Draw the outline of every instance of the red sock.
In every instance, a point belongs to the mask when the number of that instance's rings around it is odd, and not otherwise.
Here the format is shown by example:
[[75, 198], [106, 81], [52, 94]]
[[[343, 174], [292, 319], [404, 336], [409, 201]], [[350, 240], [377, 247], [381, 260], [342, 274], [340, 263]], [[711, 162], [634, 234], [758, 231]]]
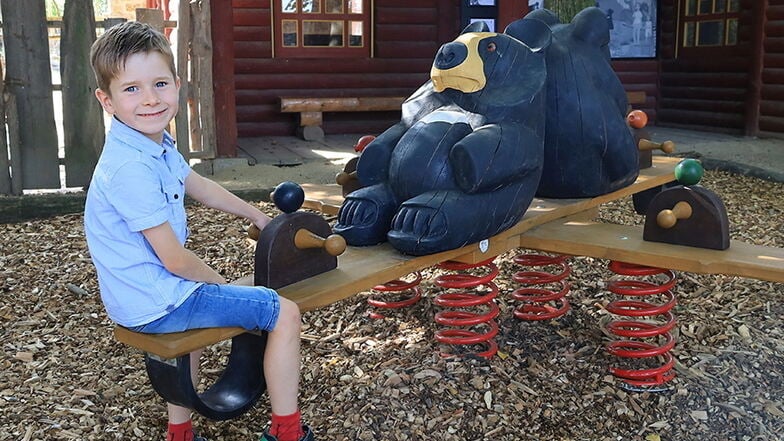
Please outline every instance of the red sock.
[[193, 434], [192, 423], [189, 419], [189, 421], [179, 424], [175, 424], [169, 423], [168, 428], [167, 441], [193, 441]]
[[270, 434], [278, 439], [278, 441], [299, 441], [304, 436], [304, 432], [302, 431], [301, 414], [298, 409], [295, 413], [283, 416], [277, 415], [273, 413], [271, 417], [271, 423]]

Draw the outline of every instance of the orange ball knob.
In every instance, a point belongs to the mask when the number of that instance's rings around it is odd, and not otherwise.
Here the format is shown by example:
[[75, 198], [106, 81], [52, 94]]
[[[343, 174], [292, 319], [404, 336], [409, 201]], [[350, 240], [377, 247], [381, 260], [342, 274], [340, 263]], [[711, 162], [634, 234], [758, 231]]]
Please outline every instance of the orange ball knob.
[[632, 110], [627, 116], [627, 122], [632, 128], [640, 129], [646, 126], [648, 122], [648, 118], [646, 113], [640, 110]]
[[367, 145], [371, 143], [374, 139], [375, 141], [375, 136], [370, 135], [366, 135], [366, 136], [361, 137], [357, 142], [354, 147], [354, 150], [359, 153], [361, 153]]

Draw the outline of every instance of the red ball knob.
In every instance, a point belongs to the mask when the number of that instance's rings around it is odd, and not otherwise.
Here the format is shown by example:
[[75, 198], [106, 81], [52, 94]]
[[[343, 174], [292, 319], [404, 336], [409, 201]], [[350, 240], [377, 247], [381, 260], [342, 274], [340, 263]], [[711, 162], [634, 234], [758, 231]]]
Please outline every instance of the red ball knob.
[[643, 111], [639, 110], [632, 110], [627, 116], [627, 123], [632, 127], [637, 129], [641, 129], [647, 125], [648, 119], [647, 115]]

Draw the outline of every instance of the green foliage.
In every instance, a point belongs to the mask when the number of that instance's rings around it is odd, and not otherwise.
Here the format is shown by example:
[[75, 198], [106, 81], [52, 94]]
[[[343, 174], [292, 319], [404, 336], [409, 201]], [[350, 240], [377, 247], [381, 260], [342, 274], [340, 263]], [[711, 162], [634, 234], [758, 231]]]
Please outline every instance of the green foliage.
[[596, 0], [545, 0], [544, 5], [545, 8], [550, 10], [558, 15], [562, 23], [569, 23], [575, 15], [584, 9], [596, 5]]

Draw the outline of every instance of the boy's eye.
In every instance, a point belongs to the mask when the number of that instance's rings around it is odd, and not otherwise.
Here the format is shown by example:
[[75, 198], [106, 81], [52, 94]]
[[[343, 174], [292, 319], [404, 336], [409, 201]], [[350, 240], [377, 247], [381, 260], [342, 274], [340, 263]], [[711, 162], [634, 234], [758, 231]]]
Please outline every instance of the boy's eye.
[[139, 89], [135, 86], [130, 86], [125, 89], [126, 92], [134, 92], [138, 90]]
[[164, 81], [160, 81], [156, 82], [156, 87], [164, 87], [169, 84], [167, 83], [169, 82]]

